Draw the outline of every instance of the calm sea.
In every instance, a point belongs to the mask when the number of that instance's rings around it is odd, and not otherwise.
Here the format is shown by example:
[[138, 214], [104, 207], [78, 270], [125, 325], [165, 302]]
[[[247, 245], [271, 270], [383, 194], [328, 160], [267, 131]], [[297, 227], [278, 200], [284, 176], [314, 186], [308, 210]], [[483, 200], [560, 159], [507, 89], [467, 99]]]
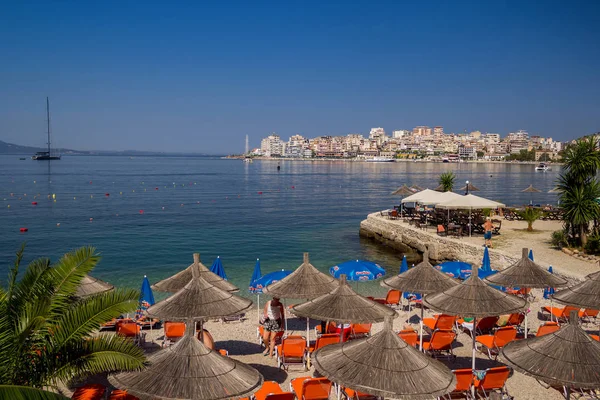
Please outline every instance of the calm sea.
[[[519, 192], [531, 184], [544, 192], [533, 195], [533, 203], [556, 203], [556, 196], [546, 192], [553, 188], [558, 171], [535, 172], [533, 165], [503, 164], [481, 164], [322, 162], [261, 161], [248, 164], [235, 160], [195, 157], [66, 157], [54, 162], [21, 160], [16, 156], [0, 156], [0, 261], [5, 272], [13, 261], [15, 252], [23, 242], [27, 242], [26, 261], [45, 255], [54, 259], [77, 246], [94, 245], [103, 257], [93, 275], [119, 286], [139, 287], [145, 274], [154, 282], [187, 267], [192, 261], [192, 253], [197, 251], [208, 268], [219, 255], [230, 280], [245, 293], [256, 259], [260, 257], [263, 273], [283, 268], [291, 270], [302, 263], [302, 252], [310, 252], [312, 264], [324, 271], [337, 263], [353, 259], [366, 259], [380, 263], [391, 273], [397, 272], [402, 254], [358, 237], [359, 223], [368, 213], [398, 205], [399, 198], [389, 194], [397, 187], [405, 183], [435, 188], [440, 173], [453, 169], [461, 186], [467, 179], [481, 190], [477, 194], [512, 205], [529, 203], [531, 194]], [[373, 291], [378, 285], [360, 285], [361, 291]], [[27, 227], [29, 232], [21, 233], [20, 227]]]

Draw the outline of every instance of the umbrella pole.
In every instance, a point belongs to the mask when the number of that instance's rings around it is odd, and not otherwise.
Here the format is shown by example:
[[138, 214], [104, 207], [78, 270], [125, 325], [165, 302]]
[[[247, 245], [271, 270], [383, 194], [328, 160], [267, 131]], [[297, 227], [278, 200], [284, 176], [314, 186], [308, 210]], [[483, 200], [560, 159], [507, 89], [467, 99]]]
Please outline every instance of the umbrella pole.
[[423, 307], [424, 309], [423, 303], [421, 303], [421, 309], [420, 328], [420, 349], [422, 352], [423, 348], [423, 316], [424, 312]]
[[528, 336], [528, 312], [526, 309], [525, 316], [525, 331], [524, 336], [526, 340]]
[[472, 233], [472, 220], [471, 207], [469, 210], [469, 237], [471, 237]]
[[473, 320], [473, 329], [471, 333], [472, 339], [472, 367], [471, 388], [471, 394], [473, 399], [475, 399], [476, 398], [475, 393], [475, 386], [474, 381], [475, 377], [476, 359], [476, 341], [475, 328], [477, 323], [477, 319], [476, 316]]
[[287, 309], [285, 303], [285, 298], [283, 303], [284, 305], [284, 312], [285, 328], [285, 332], [287, 335], [288, 325], [288, 319], [286, 313]]
[[550, 314], [551, 322], [553, 322], [553, 299], [554, 298], [550, 297], [551, 301], [551, 307], [550, 305], [551, 312]]
[[306, 333], [307, 349], [310, 345], [310, 338], [309, 340], [310, 335], [309, 328], [310, 330], [309, 323], [309, 319], [307, 316], [306, 321]]
[[260, 311], [260, 295], [261, 294], [257, 293], [257, 321], [259, 321], [261, 320]]

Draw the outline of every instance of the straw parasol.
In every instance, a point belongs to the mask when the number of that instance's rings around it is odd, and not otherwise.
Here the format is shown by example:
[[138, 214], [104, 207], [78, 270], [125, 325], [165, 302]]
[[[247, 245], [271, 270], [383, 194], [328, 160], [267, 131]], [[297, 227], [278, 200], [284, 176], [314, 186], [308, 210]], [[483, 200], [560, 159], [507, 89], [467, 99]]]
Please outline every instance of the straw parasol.
[[[402, 291], [402, 292], [419, 293], [422, 295], [427, 294], [441, 292], [458, 285], [456, 281], [435, 268], [429, 263], [428, 252], [424, 252], [423, 261], [413, 268], [405, 272], [385, 280], [381, 282], [381, 286]], [[423, 328], [423, 307], [421, 307], [420, 332], [420, 347], [422, 350]]]
[[[526, 300], [503, 292], [488, 285], [481, 280], [478, 276], [478, 268], [472, 268], [472, 275], [462, 283], [445, 290], [443, 292], [425, 295], [423, 299], [423, 304], [428, 307], [440, 312], [451, 315], [460, 315], [474, 318], [473, 323], [473, 327], [477, 326], [477, 318], [479, 317], [503, 315], [521, 311], [527, 307]], [[472, 333], [472, 370], [475, 372], [476, 347], [475, 342], [476, 335]], [[472, 394], [475, 398], [474, 386], [472, 385]]]
[[480, 189], [475, 186], [471, 183], [468, 183], [468, 184], [464, 186], [459, 189], [461, 191], [467, 191], [468, 189], [468, 192], [476, 191], [480, 191]]
[[596, 309], [600, 309], [600, 271], [586, 276], [583, 282], [556, 292], [552, 296], [553, 299], [561, 303], [578, 307]]
[[523, 373], [552, 385], [558, 385], [566, 387], [568, 400], [571, 388], [594, 389], [600, 388], [600, 343], [592, 338], [579, 326], [577, 311], [572, 311], [570, 317], [570, 323], [559, 330], [549, 334], [524, 340], [514, 341], [506, 345], [502, 350], [502, 355], [511, 366]]
[[411, 195], [415, 193], [415, 189], [412, 189], [410, 188], [405, 184], [403, 185], [393, 192], [391, 193], [392, 195], [407, 196]]
[[560, 193], [563, 191], [558, 187], [554, 187], [554, 188], [548, 191], [547, 193]]
[[263, 289], [263, 293], [276, 297], [282, 298], [305, 299], [312, 299], [328, 293], [338, 286], [336, 279], [317, 270], [309, 261], [309, 253], [304, 253], [303, 263], [292, 273], [279, 281], [272, 284]]
[[356, 293], [352, 289], [347, 283], [345, 274], [341, 274], [338, 287], [329, 293], [301, 304], [292, 307], [293, 313], [299, 316], [325, 321], [330, 320], [342, 323], [366, 323], [379, 322], [383, 321], [386, 316], [396, 317], [397, 313], [393, 309], [373, 301]]
[[155, 283], [152, 287], [152, 289], [160, 292], [169, 292], [173, 293], [182, 289], [192, 278], [192, 268], [196, 267], [199, 271], [200, 275], [203, 279], [225, 291], [233, 292], [240, 291], [237, 287], [213, 273], [205, 266], [200, 262], [200, 253], [194, 253], [193, 256], [194, 262], [186, 269], [170, 277]]
[[539, 193], [542, 191], [538, 189], [533, 187], [534, 186], [530, 184], [526, 189], [522, 190], [521, 191], [521, 192], [530, 193]]
[[392, 317], [386, 317], [383, 330], [369, 338], [325, 346], [315, 352], [312, 357], [316, 370], [333, 382], [358, 391], [385, 398], [418, 400], [435, 398], [451, 392], [456, 385], [456, 379], [453, 373], [442, 363], [429, 357], [410, 346], [399, 337], [392, 329]]
[[416, 191], [422, 191], [426, 189], [418, 185], [415, 184], [410, 187], [410, 188], [415, 190]]
[[93, 277], [89, 275], [85, 275], [77, 288], [75, 296], [80, 297], [85, 297], [109, 291], [114, 289], [114, 286], [108, 283]]
[[184, 321], [215, 317], [220, 317], [239, 314], [249, 309], [252, 305], [252, 301], [235, 295], [229, 292], [223, 290], [203, 279], [200, 274], [197, 268], [192, 268], [192, 278], [186, 286], [170, 297], [150, 307], [147, 311], [148, 315], [165, 320], [178, 321]]
[[231, 358], [222, 356], [215, 351], [209, 349], [201, 342], [194, 337], [194, 323], [187, 322], [185, 336], [174, 345], [152, 354], [148, 359], [149, 367], [141, 371], [120, 373], [115, 375], [109, 376], [109, 380], [115, 387], [125, 389], [142, 400], [159, 399], [169, 400], [178, 399], [192, 400], [225, 399], [247, 397], [257, 390], [262, 385], [263, 379], [262, 375], [255, 369]]
[[528, 258], [528, 248], [522, 248], [522, 258], [508, 268], [501, 270], [497, 273], [486, 278], [486, 282], [496, 285], [508, 287], [542, 288], [549, 287], [559, 287], [567, 284], [566, 280], [556, 275], [551, 273]]
[[445, 187], [443, 185], [439, 185], [433, 190], [440, 192], [445, 192]]
[[[333, 290], [339, 285], [336, 279], [317, 270], [309, 261], [309, 253], [303, 253], [303, 263], [293, 273], [263, 289], [263, 293], [275, 297], [293, 299], [313, 299], [328, 293]], [[306, 339], [308, 344], [310, 331], [309, 324], [309, 320], [307, 317], [307, 335]]]

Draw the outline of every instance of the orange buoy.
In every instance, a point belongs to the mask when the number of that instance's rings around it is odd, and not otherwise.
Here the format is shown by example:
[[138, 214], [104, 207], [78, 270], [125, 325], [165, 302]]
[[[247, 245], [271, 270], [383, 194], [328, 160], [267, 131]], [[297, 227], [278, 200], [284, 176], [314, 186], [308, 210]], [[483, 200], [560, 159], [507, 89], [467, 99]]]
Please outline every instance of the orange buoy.
[[261, 195], [264, 193], [261, 191], [259, 191], [258, 194]]
[[92, 222], [93, 220], [93, 218], [89, 218], [89, 221]]
[[157, 187], [155, 187], [155, 190], [159, 190], [159, 188]]
[[291, 189], [295, 189], [295, 186], [291, 186]]
[[34, 205], [37, 205], [39, 203], [35, 201], [30, 204]]
[[20, 230], [20, 232], [27, 232], [28, 230], [29, 229], [25, 227], [21, 227]]
[[141, 214], [144, 214], [144, 210], [139, 210], [140, 215]]
[[105, 193], [105, 196], [108, 196], [106, 197], [110, 196], [110, 193]]

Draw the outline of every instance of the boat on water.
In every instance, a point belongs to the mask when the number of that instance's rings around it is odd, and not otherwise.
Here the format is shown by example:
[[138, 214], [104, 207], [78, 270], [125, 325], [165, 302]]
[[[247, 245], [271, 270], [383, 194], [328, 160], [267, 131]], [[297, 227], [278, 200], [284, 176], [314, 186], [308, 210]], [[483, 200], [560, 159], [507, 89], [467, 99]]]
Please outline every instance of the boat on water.
[[538, 166], [535, 167], [535, 171], [550, 171], [552, 167], [544, 163], [539, 163]]
[[244, 157], [243, 160], [244, 163], [252, 163], [253, 161], [254, 160], [250, 157]]
[[50, 125], [49, 100], [47, 96], [47, 105], [46, 109], [47, 113], [47, 151], [38, 152], [30, 158], [34, 160], [42, 160], [40, 161], [49, 160], [61, 160], [61, 154], [53, 154], [51, 151], [51, 143], [50, 136], [51, 132]]
[[394, 162], [394, 159], [390, 157], [376, 156], [372, 158], [365, 160], [368, 162]]

